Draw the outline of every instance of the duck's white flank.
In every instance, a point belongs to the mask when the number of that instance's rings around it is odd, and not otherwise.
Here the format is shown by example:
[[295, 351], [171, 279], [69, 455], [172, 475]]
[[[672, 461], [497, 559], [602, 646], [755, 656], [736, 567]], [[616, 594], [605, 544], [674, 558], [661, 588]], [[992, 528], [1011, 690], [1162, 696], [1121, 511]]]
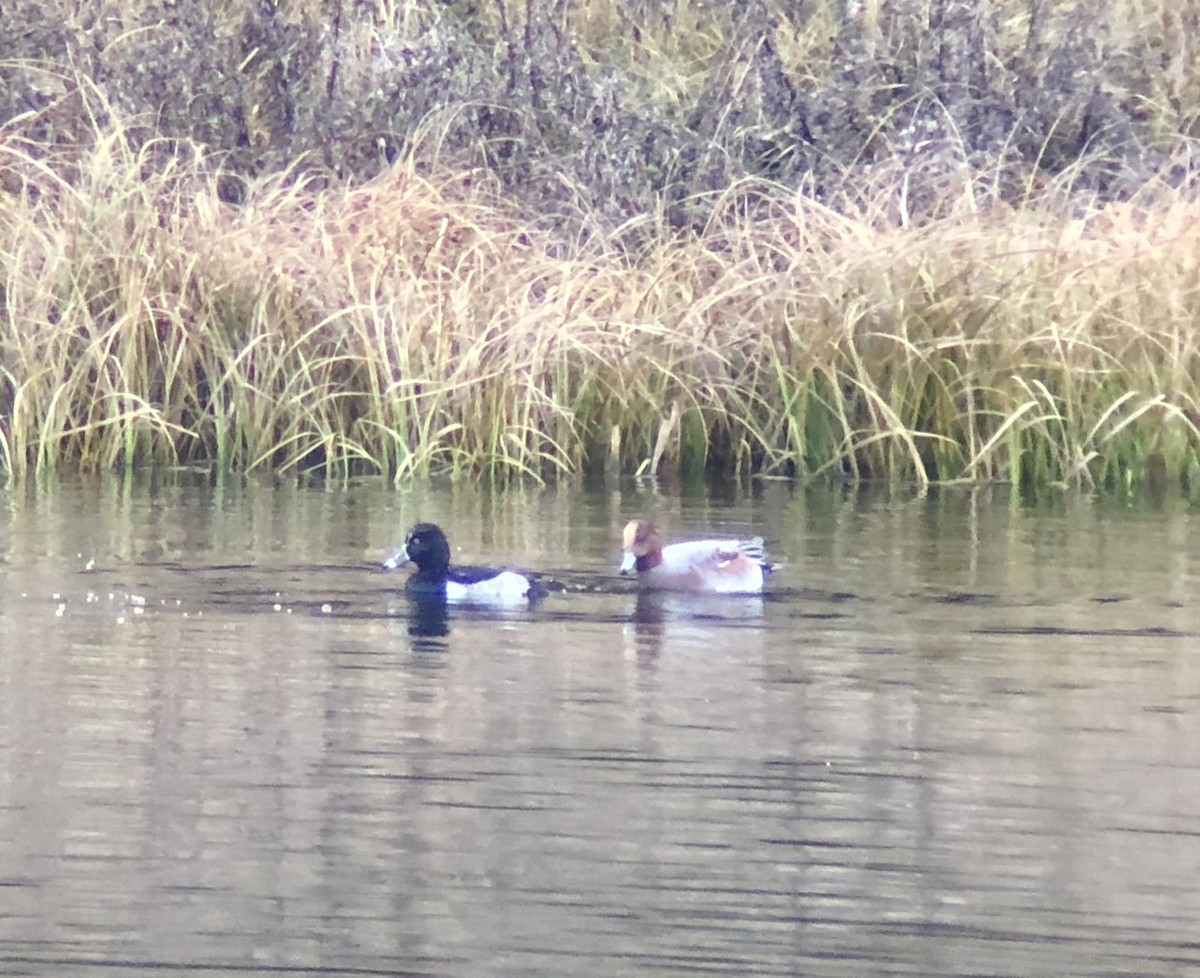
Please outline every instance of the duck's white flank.
[[502, 571], [493, 577], [466, 585], [452, 580], [446, 582], [446, 600], [458, 603], [485, 602], [490, 603], [508, 601], [516, 602], [527, 600], [531, 586], [527, 578], [513, 571]]

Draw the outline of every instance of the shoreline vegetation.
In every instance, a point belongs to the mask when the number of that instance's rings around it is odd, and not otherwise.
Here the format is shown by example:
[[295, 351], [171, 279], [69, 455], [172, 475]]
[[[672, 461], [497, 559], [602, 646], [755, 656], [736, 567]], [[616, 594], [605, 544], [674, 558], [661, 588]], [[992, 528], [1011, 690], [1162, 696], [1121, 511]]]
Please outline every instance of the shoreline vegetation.
[[1200, 106], [1199, 26], [1170, 3], [965, 2], [622, 0], [332, 1], [51, 4], [29, 0], [0, 27], [0, 284], [0, 475], [11, 482], [62, 472], [205, 464], [217, 470], [547, 479], [591, 471], [898, 480], [918, 484], [1004, 481], [1023, 491], [1059, 486], [1127, 490], [1150, 485], [1200, 492], [1200, 222], [1194, 139]]

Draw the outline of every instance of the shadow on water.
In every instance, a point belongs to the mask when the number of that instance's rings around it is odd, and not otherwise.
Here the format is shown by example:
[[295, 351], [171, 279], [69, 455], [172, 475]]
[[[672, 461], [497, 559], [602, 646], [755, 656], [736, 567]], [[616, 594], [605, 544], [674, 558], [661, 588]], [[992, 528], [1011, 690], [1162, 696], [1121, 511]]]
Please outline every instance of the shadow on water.
[[[0, 520], [0, 864], [0, 971], [60, 975], [254, 974], [573, 975], [1157, 975], [1199, 969], [1200, 661], [1196, 656], [1200, 534], [1188, 510], [1120, 511], [1086, 503], [1034, 510], [962, 496], [916, 500], [783, 491], [727, 500], [566, 491], [496, 497], [357, 489], [344, 492], [69, 494], [8, 501]], [[786, 566], [761, 598], [646, 595], [613, 573], [613, 526], [647, 510], [672, 527], [770, 528]], [[419, 513], [446, 525], [463, 554], [534, 568], [557, 585], [537, 607], [499, 611], [409, 601], [402, 580], [369, 564]]]

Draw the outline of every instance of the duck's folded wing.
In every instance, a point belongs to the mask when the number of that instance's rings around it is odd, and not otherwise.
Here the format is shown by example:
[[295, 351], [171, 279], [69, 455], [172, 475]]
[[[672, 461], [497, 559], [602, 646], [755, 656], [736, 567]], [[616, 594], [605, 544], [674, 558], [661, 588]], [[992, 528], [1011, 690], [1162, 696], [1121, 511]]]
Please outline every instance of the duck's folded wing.
[[446, 577], [447, 581], [466, 586], [475, 585], [496, 579], [503, 573], [500, 569], [469, 565], [451, 566], [447, 571]]
[[696, 540], [671, 544], [663, 550], [663, 566], [672, 571], [682, 572], [692, 570], [699, 571], [712, 570], [742, 555], [741, 542], [734, 540]]
[[718, 556], [721, 561], [726, 561], [734, 559], [740, 556], [745, 557], [757, 563], [766, 563], [764, 540], [761, 536], [743, 540], [719, 541], [717, 545]]

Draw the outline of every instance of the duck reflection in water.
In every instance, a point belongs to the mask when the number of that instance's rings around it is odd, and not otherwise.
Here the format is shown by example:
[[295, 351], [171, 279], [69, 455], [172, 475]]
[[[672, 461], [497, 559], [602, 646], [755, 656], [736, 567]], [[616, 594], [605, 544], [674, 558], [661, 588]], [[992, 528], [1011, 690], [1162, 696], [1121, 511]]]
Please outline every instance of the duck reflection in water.
[[[640, 656], [657, 656], [666, 644], [678, 641], [685, 643], [695, 642], [708, 645], [724, 639], [715, 638], [714, 629], [746, 629], [752, 632], [760, 625], [764, 616], [764, 602], [761, 596], [744, 596], [678, 593], [640, 590], [636, 596], [636, 603], [630, 617], [626, 635], [633, 639], [633, 649]], [[730, 645], [741, 645], [741, 639], [730, 638]]]
[[409, 595], [408, 634], [417, 638], [440, 638], [449, 635], [449, 625], [448, 602], [440, 595]]

